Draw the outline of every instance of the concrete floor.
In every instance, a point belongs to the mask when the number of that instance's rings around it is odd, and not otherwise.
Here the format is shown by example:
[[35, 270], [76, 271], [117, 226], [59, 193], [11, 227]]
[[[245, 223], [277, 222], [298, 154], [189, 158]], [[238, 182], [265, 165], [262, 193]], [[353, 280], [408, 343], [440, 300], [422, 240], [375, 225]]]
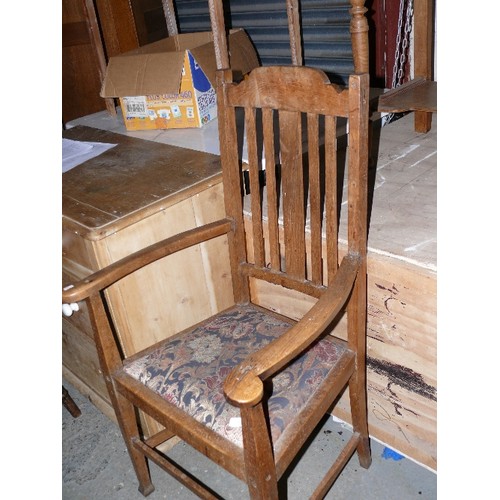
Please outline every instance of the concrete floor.
[[[73, 418], [63, 406], [62, 411], [62, 499], [69, 500], [132, 500], [144, 498], [138, 491], [138, 484], [118, 426], [106, 417], [86, 398], [65, 381], [65, 386], [83, 413], [77, 418]], [[435, 473], [398, 454], [376, 441], [372, 440], [373, 463], [368, 470], [360, 468], [356, 454], [352, 458], [326, 497], [327, 499], [372, 500], [406, 500], [417, 499], [428, 500], [437, 498], [437, 478]], [[351, 431], [347, 425], [329, 418], [319, 430], [310, 446], [288, 478], [288, 499], [301, 500], [308, 498], [326, 470], [331, 465], [330, 456], [349, 438]], [[249, 497], [246, 487], [241, 481], [214, 465], [205, 457], [183, 443], [179, 443], [168, 452], [171, 457], [182, 464], [217, 492], [222, 498], [243, 500]], [[148, 498], [152, 500], [159, 499], [193, 499], [197, 497], [153, 463], [151, 469], [153, 483], [156, 489]]]

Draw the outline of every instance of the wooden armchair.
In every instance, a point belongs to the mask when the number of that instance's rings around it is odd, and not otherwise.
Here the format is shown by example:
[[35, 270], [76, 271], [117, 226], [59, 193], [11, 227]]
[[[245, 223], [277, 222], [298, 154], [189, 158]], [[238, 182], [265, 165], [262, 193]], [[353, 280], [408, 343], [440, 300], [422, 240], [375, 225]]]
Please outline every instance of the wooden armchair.
[[[347, 89], [331, 85], [322, 71], [301, 66], [256, 68], [241, 83], [234, 83], [230, 69], [218, 71], [218, 106], [226, 218], [179, 234], [137, 252], [97, 272], [63, 292], [64, 304], [86, 300], [93, 327], [101, 365], [113, 406], [139, 482], [139, 489], [145, 496], [153, 491], [147, 460], [152, 460], [204, 499], [215, 495], [187, 473], [157, 448], [174, 434], [247, 483], [251, 498], [268, 499], [278, 498], [278, 481], [341, 393], [348, 387], [352, 412], [353, 434], [312, 497], [323, 498], [355, 450], [363, 467], [371, 465], [367, 420], [365, 368], [368, 117], [369, 78], [366, 74], [351, 76]], [[207, 240], [227, 235], [235, 305], [124, 360], [104, 291], [118, 281], [168, 255]], [[252, 286], [258, 279], [317, 298], [315, 305], [297, 322], [252, 302]], [[337, 125], [348, 119], [347, 200], [338, 198], [337, 172], [344, 168], [337, 152]], [[347, 254], [339, 260], [338, 245], [338, 224], [341, 201], [348, 210]], [[136, 409], [140, 409], [164, 426], [164, 430], [146, 439], [142, 435]], [[241, 147], [244, 141], [248, 152], [249, 194], [243, 189]], [[334, 327], [347, 310], [347, 341], [335, 337]], [[244, 139], [236, 120], [239, 113], [244, 113]], [[214, 33], [224, 51], [224, 30]]]

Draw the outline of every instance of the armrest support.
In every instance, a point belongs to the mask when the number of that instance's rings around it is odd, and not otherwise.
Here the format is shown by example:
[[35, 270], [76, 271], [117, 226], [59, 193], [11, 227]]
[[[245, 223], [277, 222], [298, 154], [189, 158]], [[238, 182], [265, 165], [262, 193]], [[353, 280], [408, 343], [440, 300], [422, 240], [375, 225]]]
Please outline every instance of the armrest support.
[[186, 231], [158, 242], [136, 252], [96, 272], [76, 283], [73, 287], [63, 290], [62, 297], [63, 303], [74, 303], [82, 300], [97, 292], [106, 288], [128, 275], [153, 262], [164, 257], [189, 247], [228, 233], [232, 228], [232, 222], [229, 218], [220, 220]]
[[262, 381], [276, 372], [301, 353], [315, 340], [321, 335], [342, 309], [352, 289], [360, 266], [361, 260], [358, 255], [349, 254], [344, 257], [332, 283], [318, 301], [303, 318], [280, 337], [250, 356], [231, 371], [224, 384], [224, 392], [229, 401], [238, 406], [249, 406], [257, 404], [263, 396], [263, 386]]

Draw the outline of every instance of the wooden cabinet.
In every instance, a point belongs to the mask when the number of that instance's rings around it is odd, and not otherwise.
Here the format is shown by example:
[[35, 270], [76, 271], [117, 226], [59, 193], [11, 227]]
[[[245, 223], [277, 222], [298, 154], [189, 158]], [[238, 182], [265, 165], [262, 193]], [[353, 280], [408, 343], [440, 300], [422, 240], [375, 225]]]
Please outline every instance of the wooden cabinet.
[[[63, 174], [62, 264], [64, 286], [137, 250], [177, 233], [223, 217], [223, 201], [219, 158], [214, 155], [138, 139], [86, 127], [76, 127], [65, 132], [64, 136], [71, 139], [112, 143], [118, 145], [103, 154]], [[124, 353], [129, 355], [144, 347], [144, 341], [159, 340], [233, 304], [232, 290], [229, 271], [226, 267], [227, 239], [221, 237], [172, 255], [109, 288], [111, 314], [117, 319], [118, 331]], [[100, 370], [91, 327], [84, 303], [82, 310], [63, 320], [63, 376], [91, 399], [98, 408], [113, 419], [114, 415]], [[150, 433], [157, 424], [150, 419], [144, 419], [145, 432]]]

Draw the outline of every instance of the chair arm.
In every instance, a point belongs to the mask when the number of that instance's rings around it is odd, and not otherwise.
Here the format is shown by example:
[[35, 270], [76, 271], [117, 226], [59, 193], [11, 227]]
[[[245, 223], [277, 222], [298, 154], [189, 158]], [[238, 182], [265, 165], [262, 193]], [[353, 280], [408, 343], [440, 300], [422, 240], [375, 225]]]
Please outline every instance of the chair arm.
[[155, 261], [179, 251], [227, 233], [232, 229], [232, 221], [228, 218], [217, 221], [186, 231], [160, 241], [145, 248], [131, 254], [77, 282], [74, 286], [63, 289], [62, 298], [62, 303], [76, 303], [106, 288], [130, 274]]
[[262, 381], [275, 373], [300, 354], [315, 340], [322, 334], [340, 312], [346, 302], [353, 287], [361, 262], [359, 255], [349, 254], [344, 257], [332, 283], [312, 308], [294, 325], [280, 337], [247, 358], [232, 370], [226, 379], [224, 386], [224, 392], [229, 401], [237, 406], [251, 406], [256, 404], [263, 398], [263, 385]]

